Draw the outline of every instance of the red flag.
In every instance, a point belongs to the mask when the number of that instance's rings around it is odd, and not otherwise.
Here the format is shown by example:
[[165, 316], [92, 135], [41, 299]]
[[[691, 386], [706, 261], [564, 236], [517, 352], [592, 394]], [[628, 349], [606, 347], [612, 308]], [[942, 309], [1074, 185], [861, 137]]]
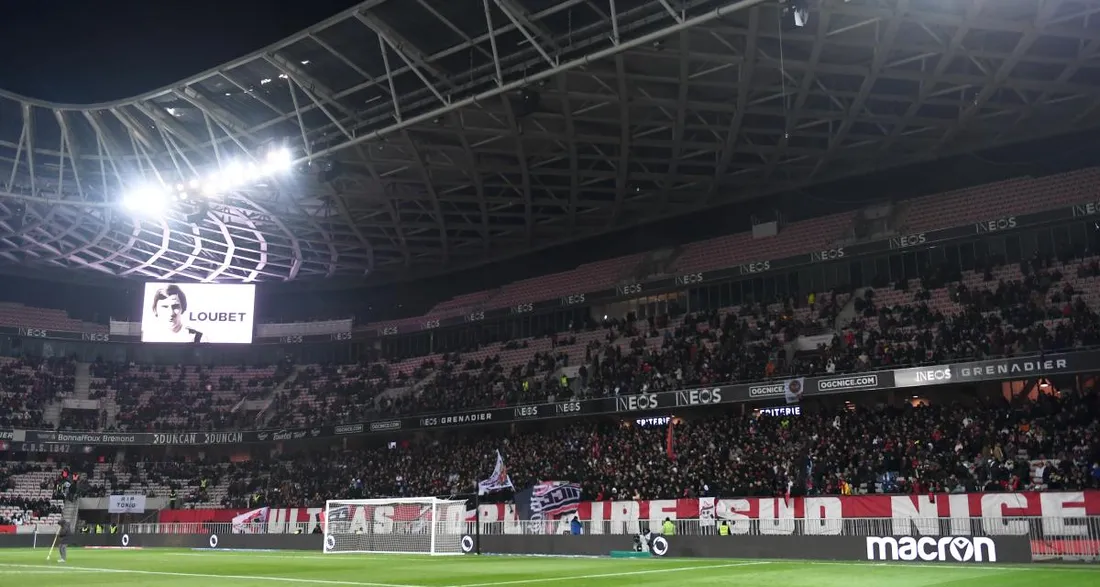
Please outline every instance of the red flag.
[[673, 422], [671, 419], [668, 426], [666, 442], [666, 452], [669, 459], [674, 461], [676, 458], [675, 449], [674, 426]]

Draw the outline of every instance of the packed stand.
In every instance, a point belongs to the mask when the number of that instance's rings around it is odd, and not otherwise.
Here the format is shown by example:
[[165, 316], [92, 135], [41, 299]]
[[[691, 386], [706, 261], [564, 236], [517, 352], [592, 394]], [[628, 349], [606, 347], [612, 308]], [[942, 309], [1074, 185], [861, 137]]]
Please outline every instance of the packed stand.
[[[420, 367], [433, 375], [411, 393], [397, 394], [350, 413], [330, 411], [335, 420], [325, 420], [325, 411], [316, 411], [310, 423], [348, 421], [341, 414], [367, 419], [374, 408], [376, 417], [469, 409], [581, 397], [644, 393], [730, 382], [862, 371], [1064, 350], [1100, 344], [1100, 316], [1093, 310], [1100, 272], [1096, 260], [1077, 261], [1065, 255], [1048, 258], [1036, 257], [1013, 267], [986, 261], [975, 271], [927, 270], [928, 277], [871, 287], [853, 300], [848, 294], [823, 293], [792, 297], [769, 304], [752, 304], [701, 313], [607, 321], [549, 337], [499, 345], [489, 351], [445, 355], [428, 360]], [[824, 332], [824, 340], [814, 351], [788, 354], [788, 344], [804, 336], [819, 340]], [[499, 354], [501, 348], [521, 351], [526, 357], [503, 368]], [[834, 328], [846, 308], [851, 319], [839, 329]], [[528, 343], [543, 344], [547, 350], [526, 349]], [[564, 366], [576, 368], [567, 375]]]
[[25, 358], [15, 359], [0, 357], [0, 427], [40, 428], [44, 426], [43, 413], [48, 404], [61, 396], [71, 394], [74, 387], [75, 363], [68, 359], [58, 358], [43, 359]]
[[97, 362], [90, 366], [92, 399], [103, 400], [107, 406], [115, 411], [114, 422], [107, 427], [114, 431], [203, 431], [253, 428], [255, 415], [234, 409], [242, 400], [264, 398], [288, 373], [287, 366], [237, 367], [205, 367], [187, 365], [167, 366], [131, 365]]
[[[868, 288], [854, 298], [850, 294], [827, 292], [686, 315], [672, 307], [669, 315], [581, 324], [567, 332], [503, 343], [396, 364], [325, 365], [302, 368], [272, 403], [269, 421], [285, 427], [358, 422], [371, 419], [590, 397], [624, 395], [732, 382], [862, 371], [1063, 350], [1100, 344], [1100, 317], [1095, 310], [1100, 272], [1096, 259], [1081, 261], [1063, 257], [1035, 258], [1013, 267], [985, 260], [976, 271], [927, 270], [928, 277]], [[140, 397], [167, 397], [168, 405], [148, 400], [143, 410], [131, 402], [137, 395], [119, 394], [123, 427], [180, 406], [218, 429], [232, 426], [235, 421], [201, 403], [212, 401], [208, 394], [150, 394], [144, 391], [157, 382], [146, 373]], [[788, 353], [788, 344], [806, 337], [824, 341], [810, 352]], [[172, 378], [163, 370], [157, 373], [161, 385], [172, 386]], [[235, 396], [215, 405], [223, 410], [235, 403]], [[177, 427], [204, 427], [202, 422], [191, 420]], [[180, 404], [180, 398], [192, 398], [193, 404]]]
[[224, 497], [224, 492], [217, 489], [221, 468], [180, 459], [171, 461], [130, 461], [111, 463], [88, 463], [71, 465], [73, 472], [79, 475], [82, 481], [74, 491], [80, 497], [105, 497], [109, 495], [143, 495], [149, 498], [166, 498], [170, 508], [197, 507], [216, 507]]
[[492, 470], [496, 449], [501, 451], [517, 489], [549, 478], [581, 483], [586, 499], [649, 499], [700, 496], [762, 496], [995, 491], [1100, 489], [1100, 393], [1072, 391], [1010, 401], [997, 397], [940, 405], [873, 407], [806, 405], [803, 416], [744, 415], [734, 412], [676, 421], [671, 448], [665, 422], [648, 425], [586, 420], [540, 432], [525, 432], [505, 437], [491, 436], [400, 442], [392, 448], [341, 450], [219, 465], [217, 473], [207, 471], [225, 494], [222, 504], [227, 507], [323, 505], [326, 499], [466, 494]]
[[390, 370], [379, 364], [359, 364], [355, 365], [314, 365], [301, 368], [287, 383], [284, 390], [276, 395], [269, 409], [272, 413], [271, 420], [281, 426], [315, 426], [323, 424], [350, 422], [360, 422], [374, 416], [378, 397], [391, 387], [405, 385], [410, 377], [404, 373], [398, 373], [398, 377], [391, 377]]
[[102, 412], [97, 410], [90, 410], [62, 409], [60, 416], [58, 429], [69, 431], [84, 431], [101, 430], [106, 427], [106, 412]]

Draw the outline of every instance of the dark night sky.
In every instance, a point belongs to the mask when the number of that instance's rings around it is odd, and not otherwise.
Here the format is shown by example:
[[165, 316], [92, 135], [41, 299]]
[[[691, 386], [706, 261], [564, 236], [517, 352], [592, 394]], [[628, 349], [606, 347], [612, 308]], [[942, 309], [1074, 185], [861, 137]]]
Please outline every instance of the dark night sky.
[[95, 0], [0, 0], [0, 67], [0, 88], [36, 98], [62, 102], [89, 103], [118, 99], [153, 90], [251, 52], [357, 4], [357, 0], [312, 0], [292, 2], [269, 0]]

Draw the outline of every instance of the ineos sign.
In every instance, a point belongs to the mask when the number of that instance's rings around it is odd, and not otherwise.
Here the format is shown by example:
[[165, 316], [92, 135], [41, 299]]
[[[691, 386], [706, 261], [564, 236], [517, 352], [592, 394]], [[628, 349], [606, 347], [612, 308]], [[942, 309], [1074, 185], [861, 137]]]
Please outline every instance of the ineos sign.
[[916, 537], [906, 536], [901, 538], [887, 537], [866, 537], [867, 560], [935, 561], [942, 562], [997, 562], [996, 546], [992, 539], [983, 537]]
[[516, 419], [527, 418], [535, 418], [539, 417], [539, 406], [522, 406], [520, 407], [514, 408], [514, 416]]
[[635, 411], [656, 409], [660, 407], [657, 394], [638, 394], [629, 396], [621, 396], [616, 398], [616, 407], [617, 411]]
[[676, 397], [676, 402], [677, 406], [690, 406], [716, 404], [722, 402], [722, 388], [712, 388], [710, 389], [700, 389], [677, 392]]

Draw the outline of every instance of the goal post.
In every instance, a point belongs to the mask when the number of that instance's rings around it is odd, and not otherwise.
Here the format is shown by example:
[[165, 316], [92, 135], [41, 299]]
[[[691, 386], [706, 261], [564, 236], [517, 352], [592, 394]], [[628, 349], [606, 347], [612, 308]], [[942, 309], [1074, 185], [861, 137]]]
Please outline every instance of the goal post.
[[373, 553], [455, 555], [463, 554], [462, 543], [466, 528], [466, 502], [462, 500], [449, 500], [428, 497], [424, 498], [399, 498], [326, 501], [323, 523], [324, 542], [323, 553]]

